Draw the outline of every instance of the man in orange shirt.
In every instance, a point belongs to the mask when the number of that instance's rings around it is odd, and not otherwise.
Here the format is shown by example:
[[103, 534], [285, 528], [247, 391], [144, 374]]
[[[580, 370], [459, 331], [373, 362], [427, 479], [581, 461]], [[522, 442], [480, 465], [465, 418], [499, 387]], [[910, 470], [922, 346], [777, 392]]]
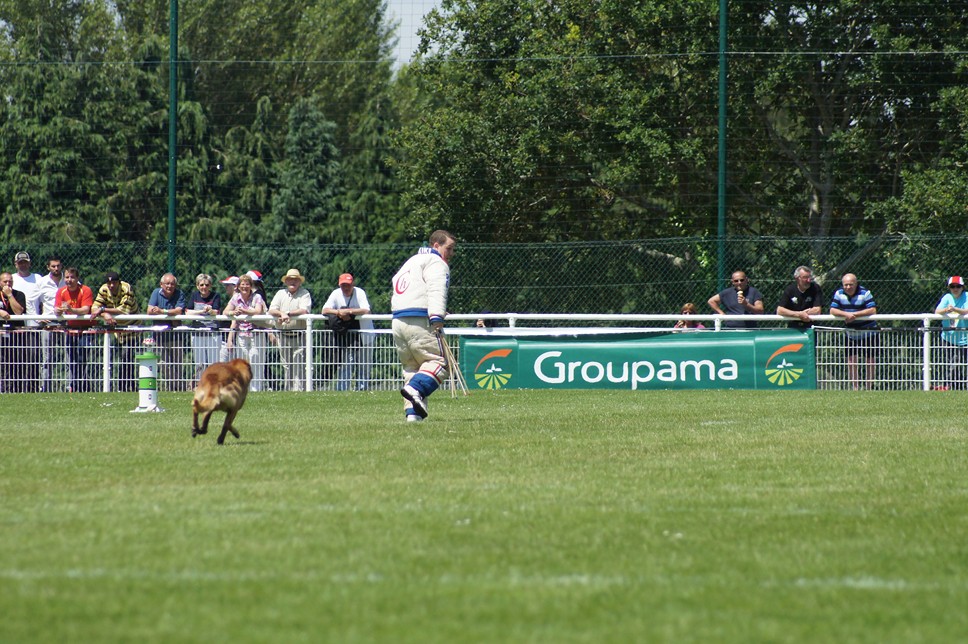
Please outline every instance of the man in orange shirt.
[[93, 373], [90, 367], [91, 335], [84, 332], [94, 325], [90, 317], [94, 298], [92, 290], [88, 286], [80, 284], [80, 276], [77, 268], [71, 267], [64, 271], [65, 286], [56, 292], [54, 312], [58, 315], [83, 316], [83, 318], [68, 318], [65, 344], [68, 366], [68, 392], [88, 392], [94, 389]]

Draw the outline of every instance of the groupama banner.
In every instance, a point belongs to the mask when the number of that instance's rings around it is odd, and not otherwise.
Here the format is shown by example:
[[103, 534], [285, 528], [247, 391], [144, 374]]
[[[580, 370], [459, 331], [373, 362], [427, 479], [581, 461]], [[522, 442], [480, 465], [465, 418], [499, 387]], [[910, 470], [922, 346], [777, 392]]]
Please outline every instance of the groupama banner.
[[598, 389], [760, 389], [779, 390], [816, 388], [813, 330], [764, 329], [744, 331], [699, 332], [525, 337], [461, 338], [460, 365], [470, 387], [484, 389], [521, 388]]

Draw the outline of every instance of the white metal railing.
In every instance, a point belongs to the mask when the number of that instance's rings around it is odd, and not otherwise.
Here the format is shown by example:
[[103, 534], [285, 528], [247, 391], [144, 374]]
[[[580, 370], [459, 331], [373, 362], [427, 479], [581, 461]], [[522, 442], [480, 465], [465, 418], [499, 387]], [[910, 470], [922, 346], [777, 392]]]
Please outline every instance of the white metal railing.
[[[305, 330], [289, 331], [275, 329], [273, 316], [171, 316], [119, 315], [114, 318], [131, 326], [101, 327], [80, 331], [63, 326], [69, 320], [86, 319], [78, 316], [14, 316], [10, 319], [47, 325], [43, 327], [0, 328], [0, 392], [135, 390], [137, 370], [134, 354], [150, 349], [159, 355], [159, 382], [162, 390], [191, 390], [199, 371], [211, 362], [241, 355], [237, 347], [227, 347], [229, 328], [213, 330], [190, 326], [200, 320], [228, 325], [234, 318], [258, 324], [244, 349], [256, 372], [254, 390], [396, 389], [400, 385], [401, 373], [389, 329], [390, 314], [375, 314], [361, 317], [374, 323], [373, 331], [353, 332], [346, 343], [320, 325], [327, 316], [313, 314], [298, 318], [310, 322]], [[814, 316], [818, 389], [929, 389], [939, 387], [968, 388], [968, 349], [943, 342], [940, 338], [942, 316], [933, 314], [879, 315], [870, 317], [883, 326], [876, 334], [878, 347], [858, 358], [856, 370], [845, 349], [846, 330], [840, 326], [841, 319], [831, 315]], [[446, 333], [451, 336], [512, 336], [643, 332], [668, 332], [682, 314], [558, 314], [490, 313], [448, 315]], [[741, 333], [745, 330], [724, 328], [726, 320], [753, 320], [762, 328], [783, 327], [789, 319], [774, 315], [735, 316], [699, 314], [688, 316], [709, 326], [703, 333]], [[473, 325], [481, 317], [497, 325], [479, 329]]]

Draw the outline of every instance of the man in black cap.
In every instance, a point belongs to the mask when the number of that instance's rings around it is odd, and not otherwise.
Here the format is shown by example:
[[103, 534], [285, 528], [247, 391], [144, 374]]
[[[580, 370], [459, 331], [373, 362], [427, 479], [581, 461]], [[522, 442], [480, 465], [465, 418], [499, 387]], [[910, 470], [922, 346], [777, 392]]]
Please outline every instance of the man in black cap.
[[[130, 283], [121, 281], [118, 272], [110, 271], [105, 274], [105, 282], [99, 289], [95, 296], [92, 308], [92, 317], [102, 319], [105, 324], [114, 329], [132, 324], [131, 320], [115, 320], [114, 315], [134, 314], [139, 312], [139, 305]], [[114, 330], [112, 334], [115, 348], [120, 354], [120, 359], [112, 359], [113, 362], [119, 365], [119, 390], [124, 391], [133, 391], [136, 386], [135, 378], [134, 345], [137, 339], [136, 334]]]

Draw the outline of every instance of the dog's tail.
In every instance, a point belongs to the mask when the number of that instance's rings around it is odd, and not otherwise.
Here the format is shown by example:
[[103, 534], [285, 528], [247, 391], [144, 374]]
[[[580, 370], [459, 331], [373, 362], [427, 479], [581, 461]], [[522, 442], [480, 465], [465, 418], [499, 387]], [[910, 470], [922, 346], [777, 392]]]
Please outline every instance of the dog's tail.
[[193, 412], [197, 414], [214, 411], [219, 402], [218, 396], [212, 394], [210, 390], [199, 389], [195, 392], [192, 404]]

